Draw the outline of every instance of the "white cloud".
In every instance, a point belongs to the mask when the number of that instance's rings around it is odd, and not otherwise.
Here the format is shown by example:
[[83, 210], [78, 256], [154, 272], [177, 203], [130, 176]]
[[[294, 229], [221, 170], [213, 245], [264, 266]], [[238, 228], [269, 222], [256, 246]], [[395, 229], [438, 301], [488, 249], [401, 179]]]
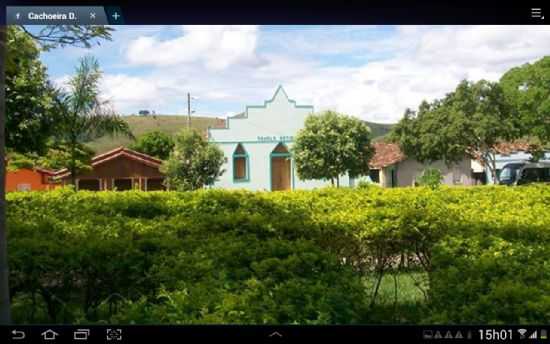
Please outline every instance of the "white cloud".
[[[320, 30], [317, 41], [315, 32], [307, 32], [307, 52], [301, 51], [299, 42], [305, 42], [301, 31], [271, 32], [267, 35], [254, 26], [184, 26], [175, 38], [160, 39], [158, 33], [148, 33], [130, 41], [124, 56], [133, 68], [143, 68], [139, 75], [123, 74], [121, 70], [105, 75], [102, 85], [105, 94], [122, 113], [133, 113], [141, 108], [156, 109], [158, 113], [176, 111], [186, 104], [186, 92], [201, 97], [196, 107], [200, 113], [210, 108], [222, 109], [218, 115], [242, 112], [247, 104], [259, 104], [271, 97], [279, 83], [284, 86], [289, 96], [300, 104], [313, 104], [317, 110], [331, 108], [368, 120], [387, 123], [398, 121], [407, 107], [416, 108], [423, 99], [432, 100], [452, 91], [461, 79], [478, 80], [483, 78], [495, 81], [509, 68], [533, 61], [550, 54], [550, 26], [403, 26], [379, 36], [370, 34], [365, 38], [349, 35], [332, 46], [325, 32]], [[345, 47], [342, 54], [335, 56], [334, 46]], [[262, 42], [268, 42], [272, 49], [261, 50]], [[322, 60], [325, 49], [330, 60]], [[339, 36], [331, 33], [329, 38], [337, 40]], [[296, 43], [288, 42], [295, 35]], [[275, 44], [279, 36], [280, 44]]]
[[333, 108], [368, 120], [388, 123], [398, 121], [407, 107], [416, 109], [422, 100], [432, 100], [443, 96], [454, 89], [462, 79], [474, 80], [485, 79], [497, 81], [504, 72], [512, 67], [537, 60], [546, 55], [550, 55], [550, 27], [533, 26], [529, 27], [491, 27], [487, 26], [467, 27], [453, 27], [406, 27], [398, 28], [398, 34], [389, 40], [372, 41], [372, 47], [392, 52], [392, 57], [352, 68], [333, 68], [323, 67], [302, 70], [302, 76], [289, 81], [291, 96], [300, 99], [310, 99], [317, 109]]
[[164, 99], [161, 95], [159, 84], [143, 78], [129, 76], [120, 74], [114, 75], [106, 75], [102, 80], [101, 86], [103, 98], [109, 100], [114, 104], [117, 111], [124, 109], [133, 109], [128, 112], [136, 112], [142, 109], [155, 109], [164, 104]]
[[135, 64], [162, 66], [179, 64], [200, 61], [211, 70], [222, 70], [236, 63], [245, 63], [257, 66], [261, 61], [256, 54], [256, 49], [258, 30], [257, 26], [182, 26], [182, 36], [172, 39], [162, 40], [154, 36], [141, 36], [130, 43], [127, 52], [127, 58], [130, 63]]
[[69, 87], [69, 82], [71, 77], [68, 75], [62, 75], [52, 80], [52, 83], [55, 88], [58, 88], [64, 91], [64, 92], [68, 92], [70, 88]]

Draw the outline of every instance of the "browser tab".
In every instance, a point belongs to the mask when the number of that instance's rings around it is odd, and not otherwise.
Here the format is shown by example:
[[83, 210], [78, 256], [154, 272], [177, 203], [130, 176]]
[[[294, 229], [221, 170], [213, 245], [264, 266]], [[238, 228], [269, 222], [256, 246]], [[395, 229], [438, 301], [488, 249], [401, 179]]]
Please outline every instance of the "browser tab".
[[94, 6], [90, 7], [86, 6], [7, 6], [7, 24], [28, 25], [56, 25], [60, 24], [67, 25], [105, 25], [109, 23], [106, 16], [105, 11], [102, 6]]

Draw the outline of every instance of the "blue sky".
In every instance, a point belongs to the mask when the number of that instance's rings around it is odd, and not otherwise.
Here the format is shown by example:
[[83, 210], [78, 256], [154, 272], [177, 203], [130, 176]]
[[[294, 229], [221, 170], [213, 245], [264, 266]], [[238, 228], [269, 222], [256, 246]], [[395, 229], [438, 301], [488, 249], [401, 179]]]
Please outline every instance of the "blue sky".
[[483, 78], [495, 81], [509, 68], [550, 55], [550, 26], [343, 26], [116, 26], [112, 41], [88, 49], [68, 47], [42, 53], [41, 59], [47, 66], [50, 79], [60, 86], [65, 85], [81, 57], [87, 54], [97, 57], [104, 74], [102, 82], [102, 96], [110, 101], [120, 114], [133, 114], [144, 108], [160, 114], [182, 114], [187, 112], [186, 97], [187, 91], [199, 98], [192, 103], [197, 114], [222, 117], [243, 111], [246, 105], [261, 104], [272, 96], [278, 85], [283, 85], [288, 95], [300, 104], [313, 105], [316, 110], [332, 109], [375, 122], [390, 123], [398, 121], [407, 107], [416, 108], [421, 101], [437, 98], [452, 90], [461, 79], [477, 80]]

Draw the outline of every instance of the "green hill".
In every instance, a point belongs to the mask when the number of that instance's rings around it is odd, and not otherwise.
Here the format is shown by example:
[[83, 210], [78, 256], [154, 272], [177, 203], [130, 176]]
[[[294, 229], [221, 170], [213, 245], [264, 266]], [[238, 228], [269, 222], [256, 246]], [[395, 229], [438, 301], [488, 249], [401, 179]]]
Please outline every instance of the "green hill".
[[370, 128], [372, 132], [373, 136], [374, 139], [383, 137], [384, 136], [388, 134], [394, 125], [395, 124], [384, 124], [365, 121], [365, 122]]
[[[135, 137], [138, 137], [148, 132], [155, 131], [161, 131], [170, 134], [175, 134], [182, 129], [186, 128], [187, 124], [187, 116], [183, 115], [151, 115], [145, 116], [132, 115], [123, 117], [128, 123]], [[98, 154], [115, 148], [121, 146], [129, 146], [133, 141], [125, 137], [112, 137], [106, 136], [87, 144], [91, 148]], [[204, 133], [208, 127], [219, 127], [224, 125], [223, 119], [211, 117], [205, 117], [191, 116], [191, 126]]]
[[[183, 115], [151, 115], [145, 116], [132, 115], [123, 117], [128, 123], [135, 137], [138, 137], [148, 132], [155, 131], [161, 131], [170, 134], [175, 134], [182, 129], [186, 128], [187, 124], [187, 116]], [[97, 153], [102, 153], [120, 146], [129, 146], [133, 141], [125, 137], [110, 137], [106, 136], [96, 140], [87, 145]], [[204, 133], [208, 127], [223, 127], [225, 122], [222, 118], [192, 116], [191, 121], [191, 126]], [[373, 138], [381, 137], [387, 134], [391, 129], [392, 125], [366, 122], [372, 130]]]

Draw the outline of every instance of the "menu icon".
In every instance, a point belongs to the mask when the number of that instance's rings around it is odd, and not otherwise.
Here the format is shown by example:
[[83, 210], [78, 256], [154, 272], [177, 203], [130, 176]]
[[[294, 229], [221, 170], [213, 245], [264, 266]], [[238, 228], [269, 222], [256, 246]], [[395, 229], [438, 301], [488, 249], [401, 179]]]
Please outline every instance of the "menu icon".
[[544, 19], [541, 8], [531, 8], [531, 17], [534, 18], [539, 18]]

